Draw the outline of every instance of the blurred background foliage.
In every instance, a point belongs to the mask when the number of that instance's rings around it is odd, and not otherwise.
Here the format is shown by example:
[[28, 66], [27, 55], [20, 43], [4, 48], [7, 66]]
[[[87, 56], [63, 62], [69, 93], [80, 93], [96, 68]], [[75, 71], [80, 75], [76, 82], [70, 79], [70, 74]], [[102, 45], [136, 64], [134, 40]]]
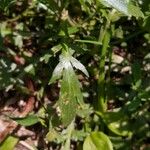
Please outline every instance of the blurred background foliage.
[[[30, 95], [34, 95], [38, 104], [32, 111], [32, 115], [21, 120], [13, 119], [21, 125], [34, 127], [37, 123], [44, 131], [42, 136], [46, 145], [34, 145], [39, 149], [80, 149], [88, 150], [98, 149], [107, 150], [111, 149], [122, 150], [149, 150], [149, 146], [150, 130], [149, 126], [150, 116], [149, 108], [150, 94], [150, 4], [149, 0], [141, 0], [137, 1], [133, 0], [128, 3], [125, 1], [121, 3], [116, 0], [106, 1], [108, 0], [1, 0], [0, 4], [0, 103], [2, 109], [9, 99], [13, 96], [25, 99]], [[97, 89], [99, 76], [101, 76], [99, 62], [103, 59], [101, 50], [104, 44], [103, 39], [105, 32], [105, 24], [110, 21], [109, 28], [111, 35], [104, 65], [105, 80], [104, 95], [107, 100], [106, 105], [106, 112], [97, 111], [97, 98], [98, 94]], [[31, 91], [26, 84], [26, 80], [32, 80], [35, 90]], [[14, 141], [16, 146], [16, 138], [10, 137], [1, 144], [1, 148], [5, 146], [9, 140]], [[101, 140], [107, 145], [101, 147]], [[110, 15], [113, 11], [113, 14], [110, 20]]]

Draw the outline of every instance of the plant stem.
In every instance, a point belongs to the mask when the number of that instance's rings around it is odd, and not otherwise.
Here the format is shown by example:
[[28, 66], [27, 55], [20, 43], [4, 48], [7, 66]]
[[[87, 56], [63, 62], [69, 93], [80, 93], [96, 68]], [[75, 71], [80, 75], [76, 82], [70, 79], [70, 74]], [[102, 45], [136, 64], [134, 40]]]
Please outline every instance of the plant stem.
[[[97, 102], [98, 111], [103, 112], [105, 112], [107, 108], [106, 98], [104, 97], [106, 97], [105, 92], [105, 60], [107, 52], [108, 46], [109, 46], [110, 38], [110, 32], [109, 30], [110, 26], [110, 22], [111, 21], [107, 20], [104, 30], [102, 34], [103, 34], [102, 41], [102, 47], [100, 57], [101, 55], [100, 59], [99, 68], [99, 72], [98, 87], [98, 104]], [[101, 40], [100, 38], [99, 41]]]
[[71, 142], [70, 144], [71, 140], [71, 136], [74, 129], [74, 121], [72, 121], [72, 123], [68, 126], [67, 133], [67, 138], [63, 149], [61, 150], [70, 150], [70, 148]]

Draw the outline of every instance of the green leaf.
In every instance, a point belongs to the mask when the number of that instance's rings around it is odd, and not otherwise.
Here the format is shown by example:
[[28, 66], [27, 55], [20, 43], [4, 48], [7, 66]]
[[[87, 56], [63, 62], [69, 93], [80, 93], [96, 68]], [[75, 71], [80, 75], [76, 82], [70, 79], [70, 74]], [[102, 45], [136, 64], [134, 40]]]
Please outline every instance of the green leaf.
[[129, 15], [130, 14], [133, 16], [139, 18], [137, 17], [141, 17], [144, 18], [144, 14], [143, 13], [138, 6], [136, 6], [131, 3], [129, 3], [128, 8]]
[[0, 145], [0, 150], [14, 150], [15, 146], [17, 143], [19, 139], [15, 137], [11, 136], [8, 136]]
[[7, 35], [12, 34], [12, 33], [11, 29], [7, 27], [7, 23], [5, 22], [4, 22], [0, 24], [0, 32], [2, 37], [5, 37]]
[[74, 66], [76, 67], [74, 68], [81, 69], [87, 76], [88, 74], [84, 66], [74, 58], [72, 56], [70, 51], [69, 51], [62, 53], [62, 54], [60, 58], [60, 62], [56, 68], [55, 69], [51, 80], [53, 80], [60, 76], [62, 71], [63, 76], [60, 91], [60, 98], [58, 102], [58, 106], [60, 110], [61, 114], [62, 121], [65, 126], [70, 124], [75, 117], [77, 112], [77, 107], [80, 103], [81, 106], [83, 103], [83, 96], [80, 89], [80, 84], [76, 75], [73, 69], [73, 65]]
[[68, 27], [68, 32], [69, 36], [71, 34], [73, 34], [79, 31], [79, 29], [75, 26], [73, 27]]
[[85, 140], [83, 146], [83, 150], [113, 150], [113, 147], [111, 142], [108, 136], [106, 135], [102, 132], [92, 132]]
[[98, 113], [103, 119], [108, 128], [114, 133], [121, 136], [131, 136], [132, 134], [133, 133], [129, 130], [131, 130], [130, 128], [131, 124], [129, 124], [129, 120], [125, 113], [121, 111], [117, 111], [119, 112], [108, 112], [101, 114], [103, 113]]
[[80, 96], [78, 92], [82, 93], [79, 91], [76, 91], [79, 89], [80, 90], [78, 84], [79, 86], [78, 81], [74, 72], [73, 73], [73, 69], [70, 69], [66, 70], [65, 68], [63, 75], [63, 79], [61, 85], [60, 94], [60, 98], [58, 103], [61, 113], [61, 115], [62, 121], [65, 126], [69, 125], [74, 118], [76, 114], [77, 105], [77, 101], [78, 95]]
[[76, 42], [87, 43], [97, 45], [102, 45], [102, 43], [97, 41], [85, 40], [75, 40]]
[[74, 130], [72, 133], [72, 139], [75, 141], [79, 140], [77, 141], [83, 141], [86, 136], [87, 138], [88, 134], [85, 130], [84, 132], [84, 128], [83, 130]]
[[61, 50], [62, 49], [62, 45], [60, 44], [53, 46], [51, 49], [53, 52], [55, 54]]
[[127, 15], [130, 15], [128, 11], [128, 0], [102, 0], [103, 4], [105, 4], [107, 6], [108, 5], [115, 8], [117, 10]]
[[142, 83], [141, 79], [142, 75], [141, 70], [141, 66], [137, 61], [133, 63], [132, 67], [132, 71], [133, 85], [134, 87], [132, 88], [137, 89], [141, 86], [141, 81]]
[[28, 65], [27, 67], [25, 67], [24, 71], [29, 74], [34, 75], [35, 75], [35, 68], [33, 64]]
[[48, 5], [48, 9], [51, 9], [49, 10], [53, 12], [53, 13], [58, 10], [58, 4], [53, 0], [38, 0], [38, 3], [39, 1], [41, 6], [41, 4], [44, 5], [44, 6], [46, 9]]
[[81, 118], [85, 118], [86, 116], [90, 116], [93, 112], [93, 108], [89, 106], [91, 105], [87, 104], [82, 104], [80, 108], [79, 106], [79, 109], [77, 111], [77, 115], [81, 117]]
[[[72, 58], [72, 54], [71, 56], [72, 52], [67, 52], [66, 53], [61, 55], [60, 57], [60, 61], [57, 66], [56, 66], [54, 70], [51, 78], [49, 84], [53, 83], [54, 82], [62, 76], [63, 70], [64, 69], [66, 68], [67, 70], [69, 66], [71, 69], [72, 67], [76, 67], [75, 68], [80, 70], [81, 71], [87, 76], [89, 77], [89, 75], [86, 69], [83, 64], [81, 64], [78, 60], [73, 57]], [[69, 50], [71, 51], [71, 49]]]
[[62, 72], [64, 67], [62, 63], [63, 62], [59, 62], [59, 63], [55, 68], [53, 72], [52, 76], [49, 82], [49, 84], [53, 83], [62, 76]]
[[11, 118], [19, 124], [25, 126], [30, 126], [35, 124], [39, 122], [39, 120], [37, 116], [33, 115], [29, 115], [29, 116], [22, 118]]
[[128, 112], [133, 112], [137, 110], [137, 107], [138, 109], [141, 103], [141, 101], [138, 97], [134, 97], [132, 101], [131, 101], [127, 104], [126, 108]]
[[[67, 32], [70, 36], [71, 35], [79, 31], [80, 30], [76, 27], [68, 27]], [[65, 34], [66, 36], [65, 31], [61, 30], [59, 34], [61, 36], [65, 36]]]
[[52, 77], [50, 81], [50, 83], [52, 83], [58, 79], [62, 76], [63, 76], [61, 84], [60, 93], [60, 97], [58, 103], [57, 103], [60, 110], [62, 122], [65, 126], [69, 125], [75, 117], [77, 112], [77, 106], [83, 104], [83, 96], [80, 89], [80, 84], [76, 75], [73, 69], [73, 67], [82, 71], [85, 75], [89, 76], [87, 71], [83, 65], [76, 59], [73, 56], [72, 58], [73, 50], [66, 45], [64, 45], [64, 50], [60, 56], [59, 64], [56, 67], [53, 72]]
[[40, 62], [44, 62], [43, 61], [47, 64], [49, 61], [49, 60], [52, 56], [53, 55], [49, 54], [46, 53], [45, 55], [40, 58]]
[[81, 71], [88, 77], [89, 77], [89, 75], [85, 67], [83, 67], [85, 66], [81, 64], [78, 60], [73, 57], [71, 57], [70, 60], [72, 64], [75, 68], [80, 70]]
[[144, 17], [144, 15], [138, 6], [133, 5], [130, 1], [126, 0], [102, 0], [103, 4], [107, 6], [107, 5], [112, 7], [128, 16], [143, 17]]
[[54, 129], [50, 129], [46, 136], [46, 139], [50, 142], [54, 141], [59, 135], [57, 131]]

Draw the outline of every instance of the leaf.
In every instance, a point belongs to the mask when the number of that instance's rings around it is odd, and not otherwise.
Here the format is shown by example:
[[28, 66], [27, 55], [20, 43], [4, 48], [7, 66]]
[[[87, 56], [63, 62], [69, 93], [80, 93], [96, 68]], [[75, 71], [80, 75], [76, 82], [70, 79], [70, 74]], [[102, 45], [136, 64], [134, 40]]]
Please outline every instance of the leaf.
[[85, 40], [75, 40], [76, 42], [87, 43], [97, 45], [102, 45], [102, 43], [97, 41]]
[[140, 17], [144, 18], [144, 14], [143, 13], [138, 6], [136, 6], [131, 3], [129, 3], [128, 8], [129, 13], [133, 16], [136, 17]]
[[63, 76], [61, 84], [60, 93], [60, 97], [58, 103], [58, 107], [60, 110], [60, 111], [62, 122], [65, 126], [69, 125], [75, 117], [77, 112], [77, 106], [83, 104], [83, 96], [80, 89], [80, 84], [76, 75], [73, 69], [73, 67], [74, 67], [80, 70], [85, 74], [88, 76], [88, 73], [85, 68], [79, 61], [72, 57], [73, 51], [66, 46], [68, 45], [64, 45], [64, 50], [61, 55], [59, 61], [60, 61], [59, 63], [54, 70], [50, 83], [54, 82], [56, 80], [62, 76]]
[[38, 11], [42, 10], [42, 9], [46, 11], [48, 9], [47, 6], [42, 3], [38, 3], [37, 8]]
[[12, 33], [11, 29], [7, 27], [7, 23], [5, 22], [4, 22], [0, 24], [0, 33], [2, 37], [5, 37], [7, 35], [12, 34]]
[[124, 112], [120, 111], [116, 112], [108, 112], [101, 114], [103, 113], [98, 113], [103, 119], [108, 128], [114, 133], [121, 136], [130, 136], [132, 135], [132, 131], [131, 133], [130, 128], [131, 124], [129, 124], [129, 120], [127, 116], [126, 116]]
[[59, 62], [59, 63], [54, 70], [51, 78], [49, 82], [49, 84], [53, 83], [62, 76], [62, 72], [64, 67], [62, 63], [63, 62]]
[[61, 85], [60, 94], [60, 98], [58, 103], [61, 113], [61, 115], [62, 121], [65, 126], [69, 125], [74, 118], [76, 114], [77, 104], [77, 100], [78, 92], [77, 94], [75, 88], [79, 89], [78, 85], [78, 81], [76, 77], [74, 71], [73, 73], [73, 69], [69, 70], [70, 69], [66, 70], [65, 68], [63, 75], [63, 77]]
[[88, 134], [85, 130], [84, 132], [84, 128], [83, 130], [74, 130], [72, 133], [72, 140], [77, 141], [77, 140], [81, 141], [85, 140], [83, 139], [88, 136]]
[[46, 139], [50, 142], [54, 141], [59, 135], [57, 131], [54, 129], [50, 129], [46, 136]]
[[132, 68], [132, 75], [133, 79], [134, 89], [138, 89], [141, 85], [141, 81], [142, 83], [141, 79], [142, 75], [141, 70], [141, 66], [137, 61], [133, 63]]
[[22, 118], [10, 118], [12, 119], [18, 123], [19, 124], [25, 126], [30, 126], [35, 124], [39, 122], [38, 117], [34, 115], [29, 115], [29, 116]]
[[129, 139], [125, 140], [125, 139], [121, 137], [115, 136], [116, 137], [112, 137], [110, 138], [113, 144], [114, 149], [117, 150], [131, 150], [133, 145], [132, 144], [131, 139]]
[[126, 0], [102, 0], [102, 3], [103, 1], [106, 6], [109, 5], [113, 7], [119, 11], [127, 15], [130, 15], [128, 11], [128, 1]]
[[75, 68], [81, 70], [88, 78], [89, 76], [89, 75], [85, 67], [83, 67], [85, 66], [81, 64], [78, 60], [73, 57], [71, 57], [70, 60], [72, 64]]
[[17, 143], [19, 139], [15, 137], [11, 136], [8, 136], [0, 145], [0, 150], [14, 150], [15, 146]]
[[[75, 33], [79, 31], [80, 30], [76, 27], [68, 27], [68, 34], [70, 35]], [[65, 36], [65, 33], [62, 29], [59, 34], [61, 36]]]
[[82, 106], [83, 107], [80, 107], [77, 111], [77, 115], [82, 118], [86, 118], [84, 117], [89, 116], [93, 113], [93, 108], [89, 106], [91, 105], [83, 103]]
[[40, 62], [44, 62], [43, 61], [47, 64], [49, 61], [49, 60], [52, 56], [53, 55], [49, 54], [46, 53], [45, 55], [40, 58]]
[[68, 27], [68, 34], [70, 35], [75, 33], [79, 31], [79, 29], [75, 26], [73, 27]]
[[33, 64], [31, 64], [26, 67], [24, 69], [25, 72], [32, 75], [35, 75], [35, 68]]
[[107, 6], [108, 5], [109, 5], [119, 11], [123, 13], [128, 16], [143, 17], [144, 17], [144, 15], [138, 6], [133, 5], [130, 1], [126, 0], [102, 0], [103, 4]]
[[62, 76], [63, 70], [64, 69], [66, 69], [74, 67], [77, 69], [81, 70], [85, 75], [89, 77], [89, 75], [86, 69], [83, 64], [81, 64], [78, 60], [71, 56], [73, 55], [71, 55], [72, 53], [70, 48], [70, 52], [66, 52], [66, 53], [61, 55], [60, 57], [60, 61], [58, 65], [56, 66], [54, 70], [51, 78], [49, 84], [50, 84], [54, 82]]
[[108, 136], [106, 135], [102, 132], [92, 132], [85, 140], [83, 146], [83, 150], [113, 150], [113, 147], [111, 142]]
[[132, 101], [131, 101], [127, 104], [126, 108], [128, 112], [133, 112], [137, 110], [137, 107], [138, 109], [141, 103], [141, 101], [138, 97], [134, 97]]
[[53, 52], [55, 54], [61, 50], [62, 49], [62, 45], [60, 44], [57, 45], [52, 47], [51, 49]]
[[49, 9], [53, 12], [57, 11], [58, 9], [58, 5], [54, 0], [48, 1], [50, 0], [39, 0], [37, 1], [41, 3], [40, 4], [44, 5], [44, 7], [47, 7], [48, 5], [48, 9]]

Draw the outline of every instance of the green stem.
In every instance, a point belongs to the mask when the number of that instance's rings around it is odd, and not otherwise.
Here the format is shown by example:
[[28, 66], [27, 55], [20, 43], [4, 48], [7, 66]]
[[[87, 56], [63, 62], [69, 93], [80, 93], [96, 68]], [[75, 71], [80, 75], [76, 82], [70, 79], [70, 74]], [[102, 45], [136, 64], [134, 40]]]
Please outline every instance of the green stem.
[[67, 138], [65, 143], [64, 148], [61, 149], [63, 150], [70, 150], [71, 140], [71, 136], [74, 129], [74, 121], [72, 121], [72, 123], [68, 126], [67, 133]]
[[110, 33], [108, 29], [106, 28], [104, 36], [102, 43], [103, 44], [101, 52], [101, 54], [99, 66], [99, 72], [98, 87], [98, 110], [102, 112], [105, 112], [107, 108], [106, 104], [105, 95], [105, 61], [107, 50], [110, 40]]

